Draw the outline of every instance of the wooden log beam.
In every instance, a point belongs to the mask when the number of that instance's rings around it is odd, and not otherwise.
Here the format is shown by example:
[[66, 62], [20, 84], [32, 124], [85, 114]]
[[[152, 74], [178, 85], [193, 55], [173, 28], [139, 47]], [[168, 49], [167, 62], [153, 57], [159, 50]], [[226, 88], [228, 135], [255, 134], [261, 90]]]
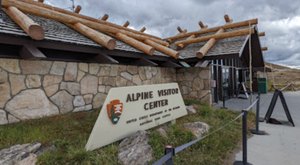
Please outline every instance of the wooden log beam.
[[151, 46], [157, 50], [158, 51], [163, 53], [176, 59], [179, 57], [179, 52], [176, 51], [172, 49], [156, 43], [157, 42], [155, 42], [151, 40], [145, 40], [145, 43]]
[[146, 27], [142, 27], [142, 29], [140, 29], [140, 32], [145, 32], [146, 31]]
[[22, 58], [25, 59], [45, 59], [46, 57], [39, 49], [32, 45], [30, 45], [26, 44], [28, 45], [24, 45], [20, 51], [19, 53]]
[[152, 55], [153, 55], [153, 54], [155, 50], [154, 48], [139, 41], [126, 35], [121, 33], [117, 33], [114, 37], [118, 39], [135, 48], [145, 53], [145, 54]]
[[268, 51], [268, 47], [262, 47], [261, 50], [264, 51]]
[[[76, 13], [66, 10], [56, 7], [42, 3], [39, 3], [35, 1], [31, 0], [17, 0], [21, 2], [27, 2], [25, 3], [30, 4], [31, 8], [36, 7], [42, 7], [43, 9], [47, 9], [65, 14], [83, 19], [85, 19], [93, 22], [98, 23], [105, 25], [110, 25], [108, 26], [123, 30], [138, 34], [146, 36], [153, 38], [160, 39], [159, 37], [144, 33], [144, 34], [138, 31], [132, 29], [128, 29], [119, 25], [105, 21], [94, 18]], [[4, 2], [8, 0], [2, 0], [2, 4], [6, 4], [8, 2]], [[15, 0], [11, 0], [9, 1], [13, 1]], [[41, 11], [43, 11], [42, 9]], [[32, 14], [34, 14], [33, 12]], [[32, 6], [33, 5], [35, 6]]]
[[123, 24], [124, 25], [122, 26], [127, 28], [130, 24], [130, 23], [131, 22], [127, 21]]
[[88, 27], [80, 23], [77, 23], [73, 25], [69, 25], [69, 26], [83, 35], [97, 43], [102, 46], [107, 48], [107, 49], [111, 50], [115, 49], [116, 43], [115, 39], [114, 39], [107, 35], [95, 30]]
[[177, 46], [190, 44], [195, 43], [206, 41], [212, 38], [219, 39], [229, 38], [234, 37], [246, 35], [251, 34], [249, 33], [253, 34], [255, 31], [252, 27], [250, 31], [247, 27], [247, 29], [242, 29], [228, 32], [220, 33], [222, 34], [217, 34], [209, 35], [192, 39], [187, 40], [179, 41], [175, 43]]
[[[126, 35], [141, 41], [148, 39], [152, 40], [160, 44], [167, 46], [169, 46], [169, 43], [160, 39], [144, 35], [146, 33], [138, 32], [133, 32], [126, 28], [126, 30], [114, 27], [115, 26], [104, 24], [86, 19], [81, 18], [82, 15], [76, 16], [69, 14], [65, 14], [65, 13], [43, 7], [36, 5], [36, 3], [28, 3], [34, 1], [20, 0], [16, 1], [12, 0], [2, 0], [2, 6], [6, 7], [13, 6], [14, 6], [25, 12], [39, 16], [51, 19], [68, 24], [74, 24], [79, 22], [96, 30], [106, 33], [110, 33], [114, 34], [121, 33], [126, 34]], [[68, 11], [62, 10], [66, 13]], [[73, 14], [77, 14], [72, 12], [71, 12]]]
[[179, 34], [172, 37], [166, 38], [164, 39], [166, 40], [170, 42], [171, 42], [178, 39], [185, 38], [192, 35], [196, 35], [197, 36], [203, 34], [212, 32], [216, 32], [220, 29], [223, 28], [224, 30], [233, 28], [249, 26], [250, 25], [248, 24], [253, 25], [258, 23], [258, 19], [250, 19], [252, 20], [248, 20], [240, 22], [233, 23], [227, 24], [224, 25], [211, 28], [203, 29], [197, 31], [185, 33]]
[[[182, 49], [187, 46], [183, 44], [179, 44], [177, 48]], [[197, 36], [196, 35], [192, 35], [187, 38], [185, 39], [188, 40], [193, 39]]]
[[[211, 38], [211, 40], [210, 38], [206, 44], [205, 42], [205, 45], [201, 47], [199, 51], [197, 51], [196, 56], [198, 57], [196, 58], [202, 59], [215, 44], [217, 41], [215, 38]], [[221, 34], [225, 31], [224, 30], [222, 27], [219, 31], [218, 30], [216, 34], [215, 32], [216, 35]]]
[[265, 36], [265, 32], [260, 32], [257, 34], [261, 37]]
[[10, 18], [22, 28], [32, 39], [37, 40], [43, 40], [45, 35], [44, 34], [44, 30], [40, 25], [36, 23], [30, 18], [15, 7], [11, 6], [6, 6], [8, 7], [4, 10]]
[[225, 14], [224, 17], [226, 23], [232, 23], [233, 21], [229, 16], [228, 14]]
[[80, 13], [80, 12], [82, 8], [80, 5], [77, 5], [74, 12], [76, 13]]
[[199, 21], [198, 23], [201, 29], [207, 29], [209, 27], [202, 22], [203, 21]]
[[107, 21], [109, 17], [109, 15], [108, 14], [104, 14], [100, 19], [103, 21]]

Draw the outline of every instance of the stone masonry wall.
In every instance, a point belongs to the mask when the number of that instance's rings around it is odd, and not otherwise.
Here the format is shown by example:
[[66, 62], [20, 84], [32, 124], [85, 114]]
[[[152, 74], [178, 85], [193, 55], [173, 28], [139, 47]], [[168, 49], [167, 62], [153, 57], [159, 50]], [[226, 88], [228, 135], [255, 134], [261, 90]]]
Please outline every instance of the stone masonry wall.
[[182, 96], [186, 99], [195, 99], [199, 100], [204, 103], [211, 105], [212, 104], [211, 85], [210, 87], [211, 76], [211, 72], [209, 67], [205, 68], [188, 68], [178, 69], [177, 72], [177, 84], [178, 82], [180, 89], [181, 87], [181, 92]]
[[173, 68], [147, 67], [143, 67], [119, 65], [113, 65], [90, 63], [58, 62], [59, 61], [40, 61], [9, 59], [0, 59], [0, 125], [5, 124], [18, 122], [22, 120], [32, 119], [72, 112], [87, 111], [92, 109], [96, 109], [101, 107], [110, 88], [115, 87], [139, 85], [165, 83], [174, 82], [178, 81], [184, 97], [189, 98], [204, 98], [204, 102], [209, 102], [206, 88], [209, 90], [207, 78], [205, 74], [209, 74], [209, 70], [198, 73], [201, 69], [197, 68], [186, 71], [183, 69], [177, 70]]

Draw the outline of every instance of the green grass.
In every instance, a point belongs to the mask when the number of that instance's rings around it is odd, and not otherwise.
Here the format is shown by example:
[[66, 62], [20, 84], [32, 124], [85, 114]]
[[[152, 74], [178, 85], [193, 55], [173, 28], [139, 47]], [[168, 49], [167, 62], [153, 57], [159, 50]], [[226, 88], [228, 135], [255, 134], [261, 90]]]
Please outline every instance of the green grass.
[[[38, 164], [71, 164], [118, 164], [117, 155], [119, 141], [95, 151], [85, 152], [84, 147], [88, 138], [99, 112], [95, 110], [96, 111], [76, 113], [23, 122], [10, 125], [0, 126], [0, 149], [8, 147], [15, 144], [19, 144], [37, 142], [41, 142], [44, 147], [51, 146], [55, 146], [54, 150], [46, 152], [38, 158]], [[197, 121], [202, 121], [208, 123], [211, 127], [210, 131], [214, 130], [220, 126], [236, 117], [239, 114], [226, 110], [212, 110], [209, 106], [203, 105], [196, 101], [191, 100], [187, 100], [186, 104], [195, 104], [199, 105], [196, 114], [187, 116], [177, 120], [176, 125], [167, 124], [167, 130], [168, 138], [161, 137], [159, 133], [154, 129], [150, 130], [150, 144], [154, 151], [154, 157], [157, 159], [163, 156], [165, 145], [169, 144], [174, 146], [178, 146], [190, 141], [195, 138], [192, 133], [183, 129], [183, 123]], [[241, 121], [239, 120], [222, 131], [211, 136], [178, 154], [175, 158], [175, 164], [224, 164], [224, 160], [228, 159], [232, 152], [238, 145], [241, 140]], [[254, 117], [250, 115], [252, 122]]]
[[[175, 156], [175, 164], [189, 165], [193, 164], [202, 165], [206, 165], [210, 164], [215, 165], [222, 164], [222, 165], [227, 163], [232, 164], [232, 162], [226, 162], [232, 155], [234, 150], [238, 148], [241, 140], [241, 118], [235, 122], [227, 127], [223, 130], [214, 134], [188, 148]], [[215, 110], [206, 105], [202, 105], [199, 102], [192, 100], [186, 100], [186, 104], [195, 104], [200, 105], [197, 109], [197, 113], [193, 115], [179, 119], [177, 121], [175, 126], [169, 127], [168, 132], [169, 138], [161, 138], [155, 129], [151, 131], [151, 139], [150, 143], [152, 146], [156, 154], [155, 155], [156, 159], [160, 158], [163, 154], [163, 149], [165, 144], [171, 145], [175, 147], [188, 142], [194, 139], [193, 135], [183, 129], [183, 123], [190, 122], [200, 121], [208, 123], [210, 126], [210, 132], [222, 126], [229, 121], [235, 118], [240, 113], [233, 112], [226, 110]], [[250, 113], [249, 118], [249, 127], [253, 127], [254, 119], [254, 114]]]

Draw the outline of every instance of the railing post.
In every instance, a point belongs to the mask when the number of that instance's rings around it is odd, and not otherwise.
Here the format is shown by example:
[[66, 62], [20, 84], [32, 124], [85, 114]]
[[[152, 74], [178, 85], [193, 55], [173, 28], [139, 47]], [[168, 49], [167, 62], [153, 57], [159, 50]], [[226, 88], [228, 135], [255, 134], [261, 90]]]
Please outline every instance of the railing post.
[[251, 165], [251, 164], [247, 162], [247, 119], [248, 111], [244, 110], [242, 110], [243, 115], [242, 118], [242, 154], [243, 156], [242, 161], [236, 161], [235, 160], [234, 165]]
[[226, 105], [225, 104], [225, 89], [224, 88], [226, 87], [222, 86], [222, 98], [223, 96], [222, 100], [223, 98], [222, 102], [223, 100], [223, 105], [222, 109], [227, 109]]
[[260, 135], [264, 135], [268, 134], [264, 131], [260, 131], [259, 129], [259, 125], [260, 117], [259, 119], [260, 109], [260, 93], [258, 93], [257, 100], [258, 100], [256, 104], [256, 119], [255, 124], [256, 122], [255, 129], [251, 129], [251, 133], [253, 134]]
[[[175, 155], [175, 151], [174, 147], [170, 146], [172, 145], [169, 145], [165, 146], [165, 155], [171, 152], [173, 157]], [[167, 165], [173, 165], [173, 158], [172, 157], [164, 163]]]

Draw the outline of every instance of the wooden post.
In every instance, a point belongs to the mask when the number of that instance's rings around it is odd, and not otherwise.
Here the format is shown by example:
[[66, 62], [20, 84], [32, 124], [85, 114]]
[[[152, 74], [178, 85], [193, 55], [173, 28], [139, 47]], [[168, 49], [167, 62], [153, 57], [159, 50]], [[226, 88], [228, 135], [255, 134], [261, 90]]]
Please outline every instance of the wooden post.
[[233, 23], [227, 24], [224, 25], [211, 28], [203, 29], [197, 31], [185, 33], [182, 33], [171, 37], [165, 38], [165, 40], [171, 41], [183, 38], [185, 38], [194, 34], [197, 36], [198, 35], [199, 35], [212, 32], [216, 32], [220, 29], [223, 28], [224, 30], [233, 28], [249, 26], [250, 25], [248, 24], [253, 25], [258, 23], [258, 19], [250, 19], [252, 20], [248, 20], [240, 22]]
[[229, 16], [228, 14], [225, 14], [224, 17], [226, 23], [232, 23], [233, 21]]
[[[209, 39], [207, 43], [202, 47], [200, 49], [196, 54], [197, 58], [202, 59], [207, 53], [215, 44], [217, 41], [215, 38], [210, 38], [212, 39]], [[216, 35], [220, 34], [224, 32], [224, 30], [222, 27], [216, 34]]]
[[144, 44], [144, 43], [134, 39], [135, 38], [132, 38], [126, 35], [121, 33], [118, 33], [114, 36], [118, 39], [139, 50], [145, 53], [145, 54], [152, 55], [153, 55], [153, 54], [155, 50], [154, 48], [148, 45]]
[[203, 21], [199, 21], [198, 23], [201, 29], [207, 29], [209, 27], [202, 22]]
[[[180, 44], [186, 45], [188, 44], [201, 42], [206, 41], [212, 38], [219, 39], [229, 38], [239, 36], [247, 35], [249, 34], [249, 30], [247, 29], [239, 29], [241, 30], [229, 31], [231, 32], [226, 32], [219, 34], [208, 35], [206, 36], [196, 38], [187, 40], [179, 41], [175, 43], [178, 46], [182, 45]], [[252, 34], [254, 33], [254, 29], [252, 27], [250, 33]]]
[[127, 21], [123, 24], [124, 25], [122, 26], [127, 28], [130, 24], [130, 23], [131, 22]]
[[81, 9], [82, 9], [80, 5], [77, 5], [74, 12], [76, 13], [80, 13]]
[[145, 32], [146, 28], [147, 27], [143, 27], [140, 31], [141, 32]]
[[30, 18], [15, 7], [11, 6], [8, 6], [4, 11], [6, 12], [8, 16], [24, 30], [32, 39], [37, 40], [43, 40], [44, 38], [44, 30], [40, 25], [36, 23]]
[[156, 50], [161, 52], [176, 59], [179, 57], [179, 52], [176, 51], [172, 49], [161, 45], [151, 40], [145, 40], [145, 43], [155, 48]]
[[[104, 25], [108, 25], [115, 28], [128, 31], [134, 33], [146, 36], [152, 38], [161, 39], [159, 37], [144, 33], [144, 34], [140, 32], [133, 29], [128, 29], [116, 24], [110, 22], [104, 21], [94, 18], [76, 13], [63, 9], [45, 4], [46, 3], [39, 3], [35, 1], [31, 0], [18, 0], [19, 2], [28, 3], [26, 4], [30, 4], [31, 8], [41, 7], [45, 9], [49, 9], [49, 10], [58, 12], [72, 16], [87, 20], [91, 21], [95, 23], [99, 23]], [[3, 1], [8, 1], [6, 0], [2, 0], [2, 3], [3, 4], [8, 3]], [[16, 1], [14, 0], [8, 0], [10, 1]], [[21, 10], [20, 7], [19, 9]], [[40, 11], [42, 11], [41, 9]], [[33, 12], [32, 14], [34, 14]]]
[[104, 14], [101, 18], [102, 21], [107, 21], [109, 17], [109, 15], [108, 14]]
[[[22, 2], [25, 0], [20, 0], [16, 1], [12, 0], [2, 0], [2, 6], [6, 7], [10, 6], [14, 6], [25, 12], [39, 16], [55, 20], [66, 24], [70, 24], [81, 23], [89, 27], [102, 32], [107, 33], [113, 33], [111, 34], [121, 33], [126, 34], [126, 35], [141, 41], [148, 39], [152, 40], [160, 44], [167, 46], [169, 45], [169, 43], [160, 39], [152, 37], [148, 35], [144, 35], [145, 33], [138, 32], [140, 33], [129, 31], [128, 27], [126, 30], [114, 27], [115, 26], [107, 25], [98, 22], [87, 20], [89, 19], [84, 19], [80, 17], [67, 14], [60, 12], [35, 5], [26, 2]], [[76, 13], [71, 12], [71, 13], [75, 14]]]
[[73, 25], [68, 25], [71, 27], [75, 30], [99, 44], [102, 46], [106, 47], [107, 49], [112, 50], [115, 48], [116, 44], [116, 43], [115, 39], [111, 38], [111, 37], [104, 34], [100, 32], [90, 28], [80, 23], [77, 23]]

